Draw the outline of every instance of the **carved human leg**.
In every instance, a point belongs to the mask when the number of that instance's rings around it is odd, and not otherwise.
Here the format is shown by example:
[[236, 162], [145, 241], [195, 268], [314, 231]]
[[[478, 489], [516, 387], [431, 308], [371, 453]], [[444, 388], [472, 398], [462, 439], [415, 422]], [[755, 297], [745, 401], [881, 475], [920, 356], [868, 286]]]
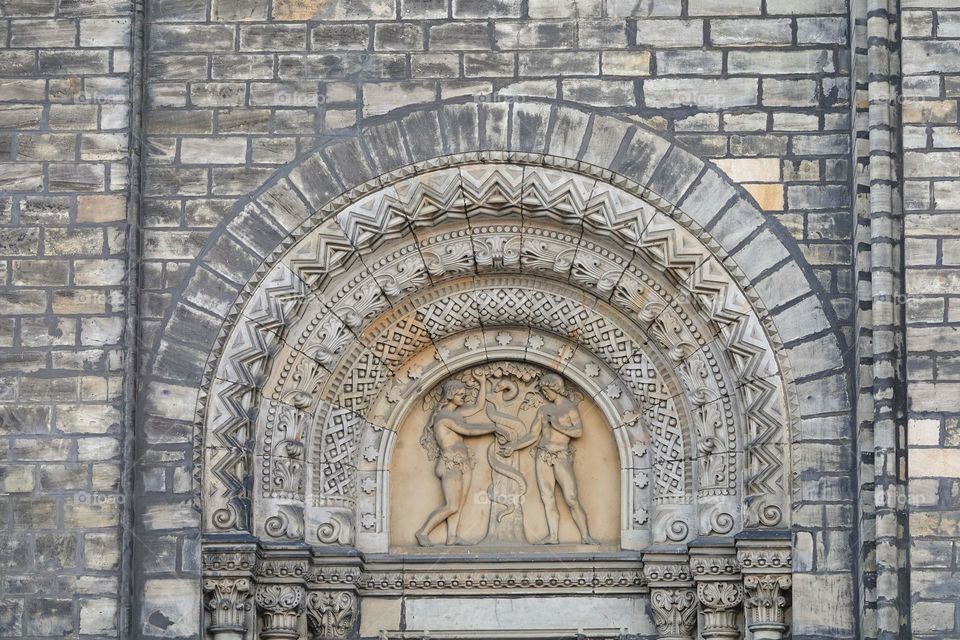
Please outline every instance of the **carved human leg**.
[[299, 638], [299, 620], [304, 598], [304, 588], [296, 585], [282, 584], [267, 584], [258, 586], [255, 597], [258, 610], [262, 618], [261, 640], [283, 640]]

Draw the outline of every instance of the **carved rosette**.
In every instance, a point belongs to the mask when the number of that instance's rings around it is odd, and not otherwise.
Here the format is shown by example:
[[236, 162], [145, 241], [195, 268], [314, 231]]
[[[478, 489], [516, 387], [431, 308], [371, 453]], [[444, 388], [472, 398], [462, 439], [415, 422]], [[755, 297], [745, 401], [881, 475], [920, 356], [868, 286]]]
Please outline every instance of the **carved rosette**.
[[728, 582], [714, 581], [712, 582], [700, 582], [697, 586], [697, 596], [702, 608], [704, 624], [701, 634], [704, 639], [734, 639], [740, 636], [737, 624], [738, 609], [743, 600], [743, 585], [736, 582]]
[[258, 609], [262, 617], [263, 625], [260, 637], [265, 640], [299, 638], [298, 623], [304, 597], [304, 590], [301, 586], [282, 584], [267, 584], [258, 587], [255, 598]]
[[339, 640], [349, 637], [352, 630], [357, 611], [357, 599], [355, 595], [346, 591], [313, 591], [308, 594], [306, 602], [306, 614], [312, 640]]
[[662, 640], [692, 640], [697, 620], [697, 599], [696, 594], [692, 589], [684, 587], [677, 588], [659, 588], [651, 589], [651, 607], [658, 638]]
[[792, 587], [792, 580], [790, 575], [780, 574], [758, 574], [744, 576], [744, 587], [746, 591], [746, 600], [748, 611], [748, 627], [753, 633], [754, 638], [758, 640], [780, 640], [787, 627], [785, 623], [785, 611], [787, 607], [787, 601], [786, 592]]
[[218, 640], [231, 640], [243, 638], [246, 631], [246, 612], [251, 608], [248, 599], [250, 588], [250, 580], [246, 578], [218, 578], [216, 579], [206, 579], [203, 584], [204, 592], [208, 593], [205, 606], [209, 614], [207, 629], [212, 637]]

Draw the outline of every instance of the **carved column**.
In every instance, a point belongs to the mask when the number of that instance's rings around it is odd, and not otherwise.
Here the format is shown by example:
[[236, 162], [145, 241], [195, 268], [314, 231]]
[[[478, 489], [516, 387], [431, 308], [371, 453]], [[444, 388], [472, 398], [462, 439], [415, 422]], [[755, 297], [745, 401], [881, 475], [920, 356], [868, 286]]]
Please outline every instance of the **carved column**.
[[787, 628], [786, 613], [789, 607], [788, 595], [792, 585], [791, 570], [792, 563], [789, 536], [784, 539], [750, 540], [739, 540], [737, 557], [743, 576], [747, 614], [747, 627], [753, 634], [754, 640], [781, 640]]
[[651, 609], [658, 639], [663, 640], [690, 640], [694, 638], [697, 620], [697, 597], [689, 568], [689, 560], [686, 554], [674, 553], [645, 553], [643, 557], [645, 577], [651, 593]]
[[358, 590], [361, 574], [362, 563], [359, 555], [338, 555], [323, 549], [314, 549], [307, 581], [306, 613], [310, 640], [342, 640], [355, 637], [359, 621], [359, 608], [360, 600]]
[[702, 544], [690, 548], [690, 567], [696, 585], [697, 595], [703, 622], [700, 634], [705, 639], [735, 640], [741, 636], [738, 618], [743, 600], [743, 588], [735, 548], [731, 539], [728, 543]]
[[208, 612], [208, 618], [207, 631], [214, 640], [244, 640], [247, 628], [246, 615], [250, 608], [249, 600], [250, 582], [249, 578], [209, 578], [204, 580], [203, 587], [207, 595], [205, 607]]
[[282, 640], [299, 638], [299, 620], [304, 598], [304, 590], [301, 586], [289, 584], [267, 584], [258, 586], [256, 593], [256, 604], [262, 618], [261, 640]]
[[251, 606], [250, 599], [254, 583], [252, 571], [255, 563], [256, 541], [232, 539], [228, 542], [205, 541], [202, 556], [202, 567], [204, 599], [205, 627], [210, 640], [246, 640], [251, 637]]
[[312, 640], [342, 640], [351, 636], [357, 612], [358, 600], [355, 594], [349, 591], [311, 591], [307, 597], [306, 606], [307, 620]]
[[701, 634], [704, 639], [736, 639], [740, 637], [740, 633], [737, 618], [743, 598], [743, 585], [738, 582], [718, 582], [698, 582], [697, 589], [698, 599], [702, 608], [704, 624]]

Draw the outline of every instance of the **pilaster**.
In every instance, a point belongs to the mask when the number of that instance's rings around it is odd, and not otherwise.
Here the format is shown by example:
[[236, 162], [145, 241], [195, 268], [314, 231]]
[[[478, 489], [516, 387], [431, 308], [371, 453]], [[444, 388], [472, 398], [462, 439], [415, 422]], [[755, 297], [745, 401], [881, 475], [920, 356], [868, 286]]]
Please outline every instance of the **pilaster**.
[[692, 544], [690, 550], [690, 567], [695, 585], [702, 621], [701, 636], [706, 640], [716, 639], [733, 640], [740, 638], [740, 618], [743, 600], [744, 588], [736, 555], [736, 549], [732, 540]]
[[792, 586], [792, 559], [789, 532], [784, 532], [785, 536], [778, 538], [745, 538], [737, 541], [737, 558], [743, 577], [746, 611], [746, 625], [755, 640], [781, 640], [788, 628], [786, 614], [790, 607], [789, 593]]
[[689, 564], [689, 557], [686, 553], [678, 551], [673, 553], [667, 552], [654, 552], [643, 554], [644, 574], [650, 589], [651, 611], [659, 640], [691, 640], [695, 637], [697, 621], [697, 597]]

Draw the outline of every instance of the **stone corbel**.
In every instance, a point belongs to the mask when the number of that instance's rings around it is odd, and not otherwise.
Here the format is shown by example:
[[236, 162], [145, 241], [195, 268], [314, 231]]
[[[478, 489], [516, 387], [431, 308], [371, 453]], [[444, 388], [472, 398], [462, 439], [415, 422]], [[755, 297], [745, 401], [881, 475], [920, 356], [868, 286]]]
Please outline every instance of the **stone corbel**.
[[703, 544], [690, 547], [690, 567], [696, 586], [698, 601], [702, 615], [703, 625], [700, 633], [704, 640], [735, 640], [741, 637], [738, 618], [743, 600], [744, 591], [735, 549], [732, 542], [725, 544]]
[[737, 541], [737, 559], [742, 571], [747, 615], [747, 625], [755, 640], [781, 640], [788, 626], [785, 614], [790, 606], [789, 594], [792, 584], [792, 563], [789, 531], [779, 538], [745, 538]]
[[689, 565], [689, 558], [686, 553], [668, 553], [650, 552], [643, 555], [643, 565], [644, 576], [650, 589], [651, 599], [651, 611], [659, 640], [694, 640], [697, 621], [697, 597]]

